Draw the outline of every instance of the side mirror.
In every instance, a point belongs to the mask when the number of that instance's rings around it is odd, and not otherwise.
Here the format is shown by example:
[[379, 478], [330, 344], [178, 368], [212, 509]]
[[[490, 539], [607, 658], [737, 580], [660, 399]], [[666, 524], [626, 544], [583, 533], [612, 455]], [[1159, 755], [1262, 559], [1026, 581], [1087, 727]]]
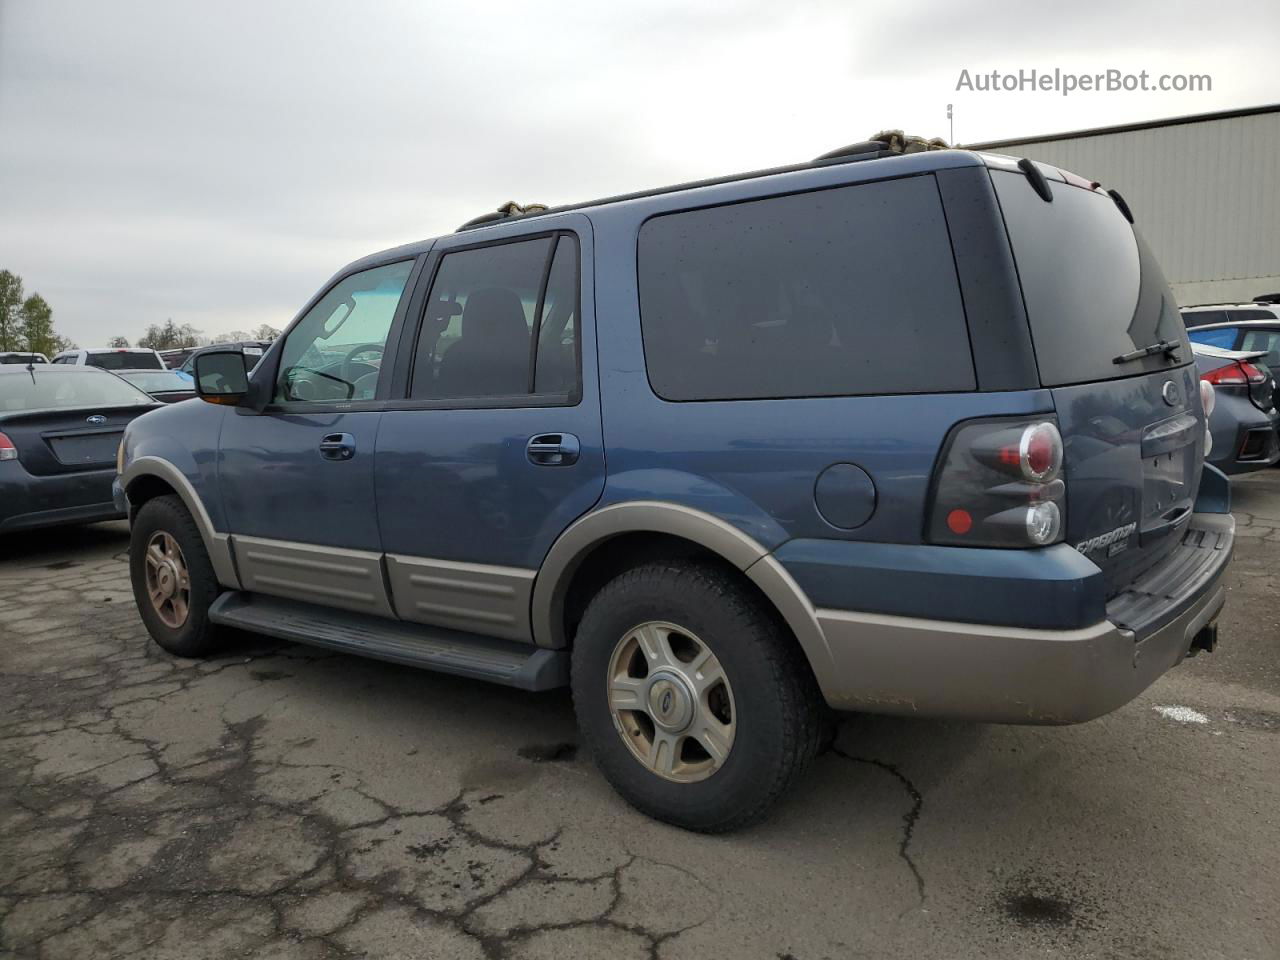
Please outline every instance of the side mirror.
[[196, 356], [194, 362], [194, 382], [197, 395], [206, 402], [228, 405], [238, 405], [245, 399], [249, 388], [244, 355], [240, 350], [229, 350], [202, 353]]

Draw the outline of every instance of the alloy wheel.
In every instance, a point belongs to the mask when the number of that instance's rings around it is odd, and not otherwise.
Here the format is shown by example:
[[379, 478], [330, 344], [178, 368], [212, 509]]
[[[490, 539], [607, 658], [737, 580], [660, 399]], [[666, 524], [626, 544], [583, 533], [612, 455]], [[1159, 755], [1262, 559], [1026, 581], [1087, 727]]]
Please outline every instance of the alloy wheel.
[[656, 775], [677, 782], [696, 782], [712, 776], [727, 761], [736, 733], [736, 710], [729, 680], [711, 648], [690, 631], [670, 622], [652, 621], [638, 625], [620, 638], [609, 661], [607, 700], [616, 730], [638, 761]]

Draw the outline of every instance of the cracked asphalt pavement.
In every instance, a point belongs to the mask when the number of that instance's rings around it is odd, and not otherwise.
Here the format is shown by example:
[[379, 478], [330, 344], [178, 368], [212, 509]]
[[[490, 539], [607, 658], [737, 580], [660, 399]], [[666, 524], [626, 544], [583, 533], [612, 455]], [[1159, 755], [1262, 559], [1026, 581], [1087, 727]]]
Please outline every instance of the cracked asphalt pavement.
[[150, 643], [134, 609], [124, 558], [128, 531], [118, 523], [0, 539], [0, 955], [27, 958], [204, 957], [325, 958], [709, 958], [783, 960], [898, 957], [1150, 957], [1277, 958], [1280, 945], [1280, 469], [1240, 479], [1235, 486], [1239, 538], [1218, 652], [1186, 661], [1130, 706], [1079, 728], [1042, 729], [855, 716], [843, 718], [835, 744], [766, 825], [735, 835], [705, 838], [651, 822], [623, 805], [578, 751], [568, 693], [528, 694], [243, 635], [226, 655], [206, 662], [174, 660]]

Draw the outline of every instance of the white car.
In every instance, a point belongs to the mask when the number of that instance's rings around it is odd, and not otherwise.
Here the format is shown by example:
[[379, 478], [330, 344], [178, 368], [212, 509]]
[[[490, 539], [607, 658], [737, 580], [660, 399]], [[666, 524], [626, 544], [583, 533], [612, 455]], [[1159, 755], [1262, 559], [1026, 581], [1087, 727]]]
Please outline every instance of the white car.
[[158, 351], [146, 348], [115, 348], [106, 347], [62, 351], [54, 357], [51, 363], [100, 367], [109, 370], [132, 369], [154, 369], [163, 370], [167, 367]]

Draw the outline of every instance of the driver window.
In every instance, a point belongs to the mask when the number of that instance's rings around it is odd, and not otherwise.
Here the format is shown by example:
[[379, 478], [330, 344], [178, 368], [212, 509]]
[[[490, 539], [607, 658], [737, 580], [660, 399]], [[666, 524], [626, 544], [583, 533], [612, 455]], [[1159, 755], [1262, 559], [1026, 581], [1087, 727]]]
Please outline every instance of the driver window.
[[378, 267], [349, 276], [332, 288], [302, 319], [287, 336], [283, 349], [273, 402], [337, 402], [371, 399], [375, 396], [387, 337], [413, 264], [411, 260]]

